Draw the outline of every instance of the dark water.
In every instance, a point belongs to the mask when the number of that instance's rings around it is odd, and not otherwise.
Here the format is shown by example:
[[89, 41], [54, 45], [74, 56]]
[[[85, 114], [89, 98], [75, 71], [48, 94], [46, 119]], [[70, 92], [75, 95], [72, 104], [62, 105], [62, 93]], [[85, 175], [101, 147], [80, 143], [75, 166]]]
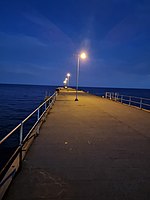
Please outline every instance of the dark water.
[[[0, 84], [0, 139], [1, 139], [5, 136], [13, 129], [33, 111], [35, 110], [44, 99], [46, 95], [52, 95], [54, 92], [56, 88], [55, 86], [45, 86], [23, 85], [18, 85]], [[0, 169], [1, 169], [18, 146], [19, 144], [19, 130], [17, 130], [0, 146]], [[24, 124], [24, 135], [29, 131], [33, 124], [37, 119], [37, 116], [33, 116], [29, 121]]]
[[47, 91], [48, 96], [50, 92], [51, 96], [54, 92], [56, 88], [55, 86], [44, 86], [24, 85], [18, 85], [0, 84], [0, 138], [1, 138], [14, 128], [16, 126], [26, 117], [44, 100]]
[[[47, 95], [52, 95], [58, 86], [49, 86], [27, 85], [16, 85], [4, 84], [0, 84], [0, 139], [1, 139], [5, 136], [14, 128], [33, 111], [43, 101], [47, 92]], [[139, 97], [148, 98], [150, 99], [150, 89], [133, 89], [111, 88], [103, 88], [85, 87], [81, 87], [80, 89], [90, 93], [93, 94], [100, 96], [104, 96], [106, 91], [107, 92], [115, 92], [124, 95], [135, 96]], [[0, 146], [0, 168], [5, 161], [6, 163], [7, 158], [11, 151], [12, 153], [16, 147], [19, 143], [19, 133], [14, 133], [16, 134], [11, 136], [7, 142]], [[33, 121], [25, 127], [29, 128], [31, 124], [32, 126]]]
[[[58, 86], [50, 86], [28, 85], [16, 85], [4, 84], [0, 84], [0, 139], [1, 139], [10, 131], [16, 126], [26, 117], [44, 100], [46, 93], [52, 95]], [[139, 97], [148, 98], [150, 99], [150, 89], [135, 89], [113, 88], [106, 88], [83, 87], [79, 88], [81, 89], [95, 95], [101, 96], [105, 95], [105, 92], [116, 92], [123, 95], [135, 96]]]

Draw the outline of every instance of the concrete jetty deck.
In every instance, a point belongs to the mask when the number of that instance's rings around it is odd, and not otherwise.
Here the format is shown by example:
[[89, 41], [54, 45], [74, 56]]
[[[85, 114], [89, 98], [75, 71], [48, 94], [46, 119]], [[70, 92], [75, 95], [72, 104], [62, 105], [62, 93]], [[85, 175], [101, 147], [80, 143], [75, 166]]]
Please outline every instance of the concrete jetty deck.
[[40, 135], [36, 138], [29, 151], [23, 163], [23, 166], [21, 171], [14, 180], [4, 199], [11, 200], [54, 200], [58, 199], [69, 200], [150, 200], [150, 113], [102, 98], [81, 92], [79, 94], [79, 101], [75, 103], [75, 92], [62, 90], [58, 96], [57, 100], [46, 121], [41, 128]]

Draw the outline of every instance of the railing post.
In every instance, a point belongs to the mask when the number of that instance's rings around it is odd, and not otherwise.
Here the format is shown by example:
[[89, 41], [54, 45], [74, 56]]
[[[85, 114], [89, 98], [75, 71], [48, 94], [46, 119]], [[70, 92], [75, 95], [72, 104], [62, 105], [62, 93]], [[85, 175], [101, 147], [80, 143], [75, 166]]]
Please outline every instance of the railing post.
[[43, 117], [44, 119], [45, 122], [46, 120], [46, 115], [47, 115], [46, 111], [47, 107], [47, 102], [49, 101], [46, 101], [44, 106], [45, 108], [45, 113]]
[[131, 104], [131, 95], [129, 98], [129, 107]]
[[117, 99], [117, 93], [115, 93], [115, 102]]
[[22, 145], [23, 137], [23, 123], [21, 123], [20, 132], [20, 142], [19, 140], [20, 147]]
[[109, 99], [112, 99], [112, 95], [110, 91], [110, 94]]
[[112, 92], [111, 95], [111, 99], [114, 100], [114, 92]]
[[48, 102], [45, 102], [45, 112], [47, 107], [46, 104]]
[[52, 101], [52, 105], [54, 105], [55, 100], [56, 96], [53, 96]]
[[117, 102], [119, 99], [119, 93], [117, 93], [116, 98]]
[[19, 162], [19, 167], [21, 170], [22, 164], [22, 150], [23, 136], [23, 124], [21, 121], [20, 134], [20, 139], [19, 143], [20, 147]]
[[56, 100], [56, 94], [55, 92], [54, 99], [54, 104]]
[[51, 97], [49, 101], [50, 103], [50, 110], [52, 107], [52, 101]]
[[[40, 115], [40, 109], [39, 107], [37, 114], [37, 121], [39, 121]], [[39, 134], [39, 123], [37, 126], [37, 131], [36, 132], [38, 136]]]
[[121, 95], [121, 103], [123, 103], [123, 95]]
[[37, 122], [39, 120], [40, 116], [40, 109], [38, 109], [37, 118]]
[[140, 100], [140, 109], [142, 109], [142, 97]]

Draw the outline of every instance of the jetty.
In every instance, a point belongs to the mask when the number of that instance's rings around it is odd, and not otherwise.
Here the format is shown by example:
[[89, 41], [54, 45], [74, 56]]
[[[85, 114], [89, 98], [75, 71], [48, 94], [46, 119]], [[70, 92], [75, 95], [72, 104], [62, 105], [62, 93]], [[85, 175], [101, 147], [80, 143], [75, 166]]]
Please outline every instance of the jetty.
[[20, 171], [13, 180], [3, 198], [7, 200], [96, 200], [150, 200], [150, 113], [136, 108], [132, 107], [104, 98], [92, 95], [79, 90], [78, 97], [79, 101], [75, 101], [75, 90], [69, 90], [61, 89], [57, 95], [56, 100], [45, 121], [40, 128], [38, 135], [33, 142], [22, 162]]

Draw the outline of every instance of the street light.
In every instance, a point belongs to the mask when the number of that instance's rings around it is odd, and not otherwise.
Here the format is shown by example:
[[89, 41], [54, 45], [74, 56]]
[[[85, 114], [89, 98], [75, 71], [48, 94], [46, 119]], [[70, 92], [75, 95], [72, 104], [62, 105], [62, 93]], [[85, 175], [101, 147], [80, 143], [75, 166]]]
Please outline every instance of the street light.
[[66, 80], [63, 81], [64, 85], [64, 88], [66, 88], [67, 82]]
[[67, 73], [68, 85], [69, 88], [69, 84], [70, 76], [71, 76], [70, 73]]
[[86, 59], [87, 56], [86, 53], [82, 52], [84, 53], [81, 53], [79, 56], [81, 57], [79, 58]]
[[76, 78], [76, 96], [75, 101], [78, 101], [78, 87], [79, 75], [80, 61], [80, 59], [84, 59], [83, 60], [87, 58], [87, 56], [85, 52], [81, 52], [83, 53], [77, 55], [77, 65]]

